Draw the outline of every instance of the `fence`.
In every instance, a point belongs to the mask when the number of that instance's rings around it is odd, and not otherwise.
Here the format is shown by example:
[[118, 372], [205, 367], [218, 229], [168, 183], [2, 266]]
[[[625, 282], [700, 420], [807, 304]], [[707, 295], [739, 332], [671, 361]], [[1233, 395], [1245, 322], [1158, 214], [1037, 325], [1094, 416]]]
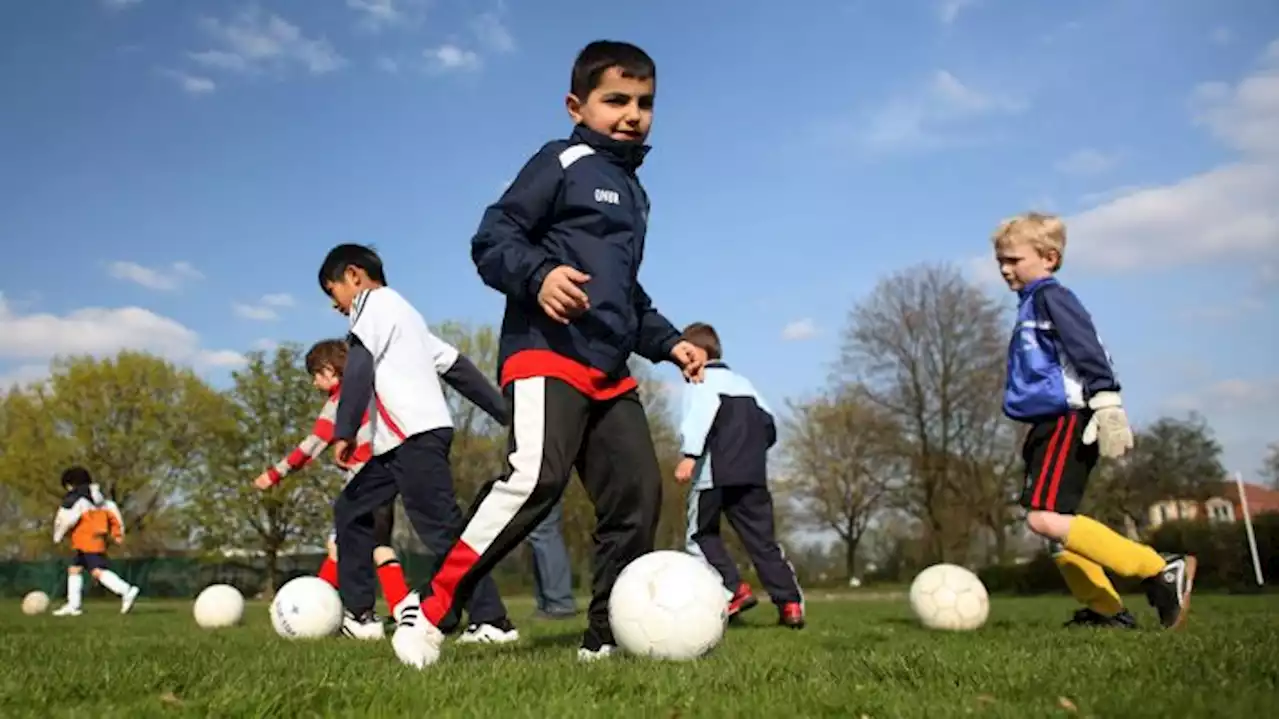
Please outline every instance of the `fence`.
[[[121, 558], [111, 560], [111, 568], [127, 581], [140, 587], [144, 596], [156, 598], [193, 598], [206, 586], [216, 583], [232, 584], [248, 597], [256, 596], [266, 587], [268, 574], [265, 561], [257, 559], [210, 561], [192, 557], [165, 557], [161, 558]], [[41, 561], [0, 562], [0, 596], [18, 597], [35, 590], [42, 590], [54, 598], [65, 597], [67, 558]], [[527, 557], [518, 552], [498, 565], [492, 574], [502, 589], [510, 593], [532, 591], [532, 578]], [[276, 587], [297, 576], [316, 573], [324, 554], [284, 556], [277, 561]], [[401, 561], [411, 586], [427, 576], [433, 559], [431, 555], [401, 553]], [[103, 596], [104, 590], [91, 581], [85, 588], [87, 596]]]

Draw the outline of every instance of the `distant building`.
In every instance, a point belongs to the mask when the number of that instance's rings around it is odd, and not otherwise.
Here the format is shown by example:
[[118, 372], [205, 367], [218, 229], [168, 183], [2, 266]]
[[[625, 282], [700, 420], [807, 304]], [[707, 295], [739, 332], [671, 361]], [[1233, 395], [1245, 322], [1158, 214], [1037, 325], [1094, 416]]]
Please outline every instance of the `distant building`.
[[[1148, 526], [1153, 529], [1166, 522], [1175, 520], [1219, 522], [1234, 522], [1243, 519], [1244, 514], [1237, 485], [1233, 482], [1223, 482], [1215, 487], [1215, 492], [1205, 501], [1181, 499], [1169, 499], [1153, 504], [1148, 511]], [[1280, 512], [1280, 492], [1246, 482], [1244, 486], [1249, 515], [1254, 518], [1263, 514]]]

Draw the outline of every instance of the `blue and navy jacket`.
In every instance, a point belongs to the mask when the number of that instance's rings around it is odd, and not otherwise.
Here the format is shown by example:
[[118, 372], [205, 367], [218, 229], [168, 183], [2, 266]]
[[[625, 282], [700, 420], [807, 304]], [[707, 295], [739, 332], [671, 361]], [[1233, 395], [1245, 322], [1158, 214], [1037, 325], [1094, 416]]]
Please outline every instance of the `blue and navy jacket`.
[[771, 410], [749, 380], [731, 370], [721, 361], [712, 361], [706, 365], [704, 381], [699, 384], [687, 383], [684, 391], [680, 429], [682, 455], [696, 459], [692, 488], [698, 490], [728, 486], [767, 485], [767, 452], [777, 441], [776, 424]]
[[1121, 390], [1110, 357], [1102, 345], [1090, 315], [1072, 292], [1052, 276], [1032, 282], [1019, 291], [1019, 302], [1016, 323], [1009, 347], [1007, 375], [1003, 406], [1005, 414], [1012, 419], [1032, 423], [1061, 416], [1069, 411], [1084, 408], [1091, 397], [1099, 392]]
[[[650, 148], [636, 143], [617, 141], [579, 124], [568, 140], [548, 142], [528, 161], [499, 200], [487, 208], [471, 244], [472, 258], [485, 284], [506, 294], [507, 300], [500, 336], [498, 366], [521, 349], [550, 350], [615, 377], [627, 377], [627, 358], [634, 352], [654, 362], [667, 361], [680, 333], [653, 306], [638, 277], [644, 249], [650, 202], [635, 173]], [[569, 265], [592, 277], [584, 287], [591, 309], [565, 326], [552, 321], [539, 307], [536, 296], [546, 275], [558, 265]]]

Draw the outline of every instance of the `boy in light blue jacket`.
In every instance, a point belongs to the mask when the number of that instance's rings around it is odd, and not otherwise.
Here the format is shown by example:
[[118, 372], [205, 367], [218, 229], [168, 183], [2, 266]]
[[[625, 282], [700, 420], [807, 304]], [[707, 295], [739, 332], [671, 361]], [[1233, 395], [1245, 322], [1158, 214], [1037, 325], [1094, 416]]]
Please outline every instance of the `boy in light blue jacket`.
[[688, 494], [687, 551], [701, 557], [720, 573], [730, 598], [729, 613], [731, 618], [758, 604], [749, 584], [743, 581], [721, 537], [720, 519], [723, 512], [740, 538], [767, 592], [779, 610], [779, 624], [798, 629], [804, 626], [803, 596], [793, 569], [776, 540], [772, 498], [767, 485], [767, 453], [777, 440], [776, 422], [768, 406], [748, 379], [732, 371], [723, 361], [719, 336], [710, 324], [694, 323], [685, 328], [681, 339], [706, 351], [708, 357], [703, 384], [686, 384], [680, 429], [683, 457], [675, 472], [679, 483], [692, 483]]

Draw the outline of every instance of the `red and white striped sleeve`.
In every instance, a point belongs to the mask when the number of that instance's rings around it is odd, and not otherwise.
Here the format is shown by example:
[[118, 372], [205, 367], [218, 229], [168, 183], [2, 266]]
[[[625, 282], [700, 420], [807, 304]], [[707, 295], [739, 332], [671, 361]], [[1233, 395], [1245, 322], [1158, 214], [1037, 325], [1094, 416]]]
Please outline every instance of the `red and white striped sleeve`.
[[311, 432], [299, 445], [277, 464], [267, 470], [268, 476], [274, 485], [289, 474], [305, 467], [310, 461], [319, 457], [333, 441], [334, 433], [334, 425], [338, 403], [337, 395], [333, 395], [326, 402]]

